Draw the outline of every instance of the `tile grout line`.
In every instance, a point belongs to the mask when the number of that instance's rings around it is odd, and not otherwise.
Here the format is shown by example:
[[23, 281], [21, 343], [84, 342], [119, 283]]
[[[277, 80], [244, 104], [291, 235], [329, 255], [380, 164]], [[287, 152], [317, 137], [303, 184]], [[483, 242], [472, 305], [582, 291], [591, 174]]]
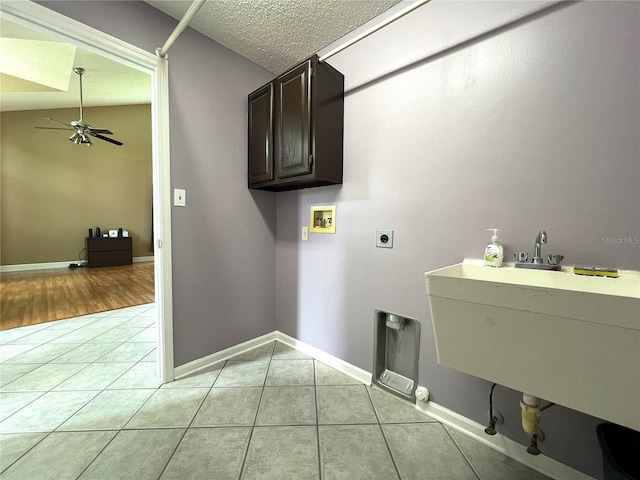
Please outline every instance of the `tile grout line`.
[[[29, 448], [19, 456], [5, 468], [0, 471], [4, 472], [10, 468], [52, 434], [61, 426], [96, 397], [99, 393], [88, 400], [88, 401], [61, 422], [54, 428], [47, 432], [32, 432], [35, 433], [45, 433], [44, 437]], [[24, 374], [6, 385], [8, 385], [45, 365], [51, 364], [55, 360], [61, 356], [89, 342], [91, 339], [78, 345], [67, 352], [55, 357], [48, 361], [40, 364], [33, 370]], [[13, 413], [6, 418], [2, 420], [3, 422], [30, 405], [48, 393], [52, 392], [54, 388], [58, 386], [68, 379], [65, 379], [48, 390], [42, 392], [42, 394]], [[39, 344], [33, 348], [22, 353], [29, 352], [37, 348], [50, 343], [53, 339]], [[81, 362], [76, 363], [86, 363], [86, 366], [73, 374], [73, 376], [87, 368], [87, 367], [93, 363]], [[79, 327], [72, 330], [73, 332], [79, 330], [87, 326], [87, 325]], [[50, 329], [53, 325], [37, 330], [40, 331]], [[63, 336], [72, 332], [67, 332], [61, 336]], [[5, 393], [14, 393], [12, 392], [2, 392]], [[84, 390], [88, 392], [92, 390]], [[11, 357], [9, 360], [16, 357]], [[22, 392], [14, 392], [17, 393], [24, 393]], [[33, 433], [31, 432], [23, 432], [26, 433]], [[2, 362], [3, 364], [7, 361]]]
[[[88, 430], [88, 432], [107, 431], [115, 431], [115, 434], [86, 466], [78, 476], [76, 480], [80, 479], [82, 476], [116, 438], [120, 433], [124, 431], [126, 426], [137, 413], [148, 403], [150, 399], [161, 387], [156, 387], [155, 392], [151, 394], [119, 429], [115, 430]], [[65, 420], [56, 427], [52, 433], [56, 431], [61, 426], [68, 421], [93, 400], [102, 393], [106, 392], [110, 386], [141, 362], [141, 359], [120, 375], [106, 386], [97, 394]], [[91, 365], [96, 364], [101, 357], [88, 364]], [[110, 331], [120, 326], [118, 325], [109, 330]], [[134, 388], [131, 390], [140, 390], [140, 388]], [[84, 343], [89, 343], [93, 338]], [[126, 343], [126, 340], [119, 345]], [[113, 350], [113, 349], [106, 353], [105, 355]], [[134, 316], [130, 318], [135, 318], [135, 314]], [[117, 345], [114, 349], [119, 347]]]
[[[72, 415], [59, 425], [53, 430], [55, 431], [62, 425], [77, 413], [83, 408], [91, 401], [101, 394], [108, 390], [111, 385], [121, 378], [132, 369], [142, 362], [142, 359], [135, 362], [99, 362], [98, 360], [125, 343], [127, 343], [127, 339], [124, 342], [110, 350], [103, 355], [97, 359], [93, 361], [88, 363], [86, 367], [77, 372], [66, 380], [68, 380], [77, 374], [81, 372], [87, 368], [92, 365], [103, 363], [132, 363], [131, 367], [130, 367], [123, 372], [114, 379], [103, 388], [99, 389], [99, 393], [77, 410]], [[142, 408], [155, 393], [155, 391], [143, 404], [140, 408]], [[123, 430], [126, 425], [131, 419], [131, 417], [123, 426], [119, 431]], [[85, 345], [93, 340], [92, 338], [86, 342], [80, 345]], [[65, 390], [68, 391], [91, 391], [89, 390]], [[108, 331], [110, 331], [120, 326], [119, 324]], [[139, 409], [134, 413], [134, 417], [138, 413], [140, 409]], [[131, 319], [135, 318], [135, 314]], [[138, 390], [137, 386], [134, 390]], [[157, 387], [156, 390], [157, 390], [161, 387]], [[60, 384], [56, 385], [59, 386]]]
[[[0, 467], [0, 473], [3, 473], [9, 469], [38, 445], [41, 443], [53, 433], [54, 432], [49, 432], [44, 435], [44, 437], [37, 442], [31, 447], [27, 449], [24, 453], [17, 458], [7, 466], [6, 467]], [[35, 432], [33, 433], [37, 433], [39, 432]]]
[[[2, 364], [7, 364], [11, 360], [23, 354], [31, 351], [43, 345], [44, 344], [34, 344], [33, 343], [34, 347], [30, 349], [8, 358], [3, 361]], [[2, 344], [3, 347], [9, 345], [13, 345], [11, 344]], [[32, 344], [28, 344], [26, 345], [30, 345]], [[14, 344], [17, 345], [19, 344]]]
[[[60, 390], [59, 392], [72, 391], [97, 391], [98, 393], [90, 398], [72, 413], [51, 430], [47, 432], [22, 432], [25, 433], [45, 433], [44, 437], [37, 442], [20, 455], [9, 465], [1, 471], [6, 471], [14, 465], [37, 446], [54, 433], [63, 433], [56, 430], [85, 407], [100, 394], [106, 391], [108, 387], [132, 368], [139, 363], [141, 363], [142, 359], [138, 361], [133, 363], [133, 365], [105, 387], [101, 389]], [[73, 364], [78, 363], [86, 365], [69, 377], [63, 380], [47, 390], [42, 392], [42, 394], [7, 417], [3, 422], [30, 405], [34, 402], [48, 393], [55, 393], [54, 389], [69, 379], [83, 371], [91, 365], [98, 363], [98, 360], [113, 350], [111, 349], [96, 360], [89, 362], [70, 362], [67, 364]], [[75, 347], [59, 355], [52, 358], [46, 362], [40, 364], [33, 370], [24, 374], [5, 385], [9, 385], [14, 382], [43, 366], [51, 364], [56, 365], [53, 362], [62, 356], [84, 345], [88, 344], [98, 336], [118, 328], [129, 320], [134, 318], [138, 315], [134, 315], [119, 324], [79, 344]], [[26, 353], [44, 345], [51, 344], [53, 345], [60, 344], [64, 345], [66, 343], [51, 343], [56, 339], [66, 335], [80, 330], [92, 324], [97, 322], [102, 318], [107, 318], [108, 316], [99, 317], [93, 322], [73, 329], [59, 336], [38, 344], [33, 348], [21, 353]], [[90, 466], [124, 428], [130, 420], [130, 418], [117, 432], [105, 446], [83, 470], [80, 475]], [[81, 432], [113, 431], [109, 429], [107, 430], [84, 430]], [[50, 329], [54, 330], [53, 325], [37, 330], [42, 331]], [[134, 414], [133, 416], [147, 403], [152, 394]], [[123, 344], [128, 342], [127, 338], [113, 349], [117, 348]], [[3, 364], [12, 359], [22, 355], [21, 354], [6, 360]], [[24, 392], [14, 392], [18, 394]], [[60, 319], [63, 321], [69, 319]], [[14, 393], [12, 392], [3, 392], [6, 393]], [[64, 363], [59, 364], [64, 366]]]
[[398, 480], [400, 480], [401, 476], [395, 459], [392, 452], [384, 431], [382, 427], [378, 413], [372, 398], [369, 388], [365, 385], [364, 387], [373, 410], [377, 421], [378, 428], [379, 428], [386, 446], [388, 452], [392, 461]]
[[[131, 420], [148, 402], [155, 393], [155, 392], [149, 396], [129, 419], [124, 424], [120, 429], [116, 430], [106, 429], [108, 430], [81, 430], [84, 432], [111, 431], [115, 431], [116, 433], [109, 441], [83, 470], [78, 477], [79, 478], [87, 470], [115, 439], [123, 430], [124, 432], [126, 426]], [[106, 392], [110, 386], [123, 376], [142, 361], [141, 359], [136, 362], [130, 362], [134, 364], [106, 386], [98, 391], [98, 393], [91, 398], [56, 427], [51, 431], [47, 437], [53, 433], [57, 432], [59, 428], [67, 422], [81, 410], [89, 404], [93, 400], [102, 393]], [[69, 379], [92, 365], [99, 363], [98, 360], [104, 356], [103, 354], [102, 356], [95, 360], [88, 363], [86, 367], [80, 370], [70, 377]], [[107, 330], [110, 331], [118, 328], [126, 322], [126, 319], [125, 321]], [[127, 339], [123, 342], [105, 354], [105, 355], [123, 344], [127, 343]], [[81, 345], [89, 344], [95, 337], [93, 337]], [[66, 390], [69, 391], [92, 391], [90, 390]], [[154, 388], [157, 392], [160, 388], [160, 387]], [[81, 327], [73, 331], [79, 330], [85, 327]], [[132, 390], [139, 390], [139, 388], [135, 388]], [[131, 319], [135, 318], [135, 314], [132, 318]]]
[[452, 441], [467, 463], [473, 472], [476, 476], [478, 480], [482, 480], [481, 476], [479, 474], [474, 466], [462, 449], [455, 440], [449, 431], [445, 426], [444, 424], [440, 424], [446, 433]]
[[[1, 421], [3, 422], [7, 420], [50, 392], [51, 393], [76, 392], [78, 391], [83, 392], [99, 392], [84, 403], [49, 432], [49, 434], [54, 432], [62, 425], [83, 408], [97, 396], [105, 390], [103, 389], [81, 389], [61, 390], [55, 391], [54, 389], [69, 379], [88, 368], [93, 363], [86, 363], [85, 367], [73, 373], [70, 377], [66, 378], [47, 390], [26, 390], [11, 392], [0, 392], [3, 393], [26, 393], [35, 392], [37, 393], [42, 392], [42, 394]], [[40, 368], [38, 366], [34, 371]], [[21, 432], [13, 432], [16, 433], [23, 433]]]
[[317, 360], [312, 358], [313, 365], [314, 387], [314, 392], [316, 415], [316, 428], [317, 450], [318, 470], [318, 474], [319, 480], [322, 480], [322, 463], [320, 441], [320, 436], [319, 429], [320, 425], [319, 418], [319, 412], [317, 375], [316, 364]]
[[[58, 355], [43, 363], [38, 363], [39, 366], [32, 370], [4, 385], [0, 388], [3, 388], [46, 365], [55, 365], [86, 364], [86, 366], [46, 391], [47, 392], [51, 391], [65, 381], [79, 373], [92, 364], [97, 363], [99, 359], [105, 356], [128, 341], [127, 339], [106, 352], [97, 359], [90, 362], [83, 361], [73, 362], [66, 362], [54, 363], [54, 361], [69, 353], [83, 346], [88, 344], [95, 338], [99, 335], [80, 343], [52, 342], [60, 337], [57, 337], [36, 345], [35, 347], [7, 360], [1, 363], [4, 365], [20, 365], [29, 363], [9, 363], [9, 361], [26, 353], [30, 352], [35, 349], [47, 345], [76, 345], [67, 351]], [[84, 325], [62, 335], [63, 336], [72, 333], [87, 327], [89, 325]], [[105, 333], [119, 327], [119, 324], [104, 332]], [[109, 363], [131, 363], [129, 362], [106, 362]], [[47, 326], [44, 330], [52, 328]], [[118, 343], [116, 342], [103, 342], [106, 343]]]
[[79, 474], [76, 478], [76, 480], [80, 479], [82, 476], [89, 468], [100, 456], [116, 438], [122, 430], [123, 429], [119, 429], [115, 434], [95, 456], [85, 467]]
[[250, 446], [256, 426], [258, 416], [264, 395], [267, 380], [273, 357], [275, 350], [276, 342], [275, 340], [273, 345], [269, 359], [269, 361], [263, 382], [259, 401], [257, 406], [256, 411], [246, 447], [238, 476], [238, 480], [242, 479], [244, 470], [246, 463]]
[[1, 423], [10, 418], [17, 413], [23, 409], [27, 407], [43, 396], [47, 393], [49, 392], [46, 391], [26, 391], [22, 392], [0, 392], [0, 394], [13, 393], [40, 393], [42, 394], [38, 396], [23, 406], [19, 409], [0, 421], [0, 423]]
[[[91, 343], [94, 339], [103, 334], [118, 328], [128, 320], [125, 320], [121, 323], [83, 342], [78, 343], [54, 342], [57, 339], [67, 335], [81, 330], [97, 322], [102, 318], [107, 318], [108, 316], [99, 317], [87, 325], [83, 325], [52, 339], [38, 344], [32, 348], [1, 363], [4, 364], [12, 364], [7, 362], [26, 353], [30, 352], [37, 348], [47, 345], [77, 345], [65, 352], [58, 355], [43, 363], [40, 363], [40, 366], [3, 386], [3, 388], [20, 379], [45, 365], [53, 364], [55, 365], [54, 361], [84, 345]], [[61, 362], [60, 365], [82, 363], [86, 363], [86, 366], [46, 391], [48, 393], [65, 381], [79, 373], [92, 364], [112, 351], [128, 341], [128, 339], [121, 342], [103, 342], [106, 343], [120, 343], [103, 354], [98, 359], [91, 362]], [[43, 328], [34, 333], [46, 330], [55, 330], [52, 325]], [[73, 317], [69, 319], [62, 319], [56, 321], [64, 321], [80, 317]], [[129, 320], [133, 319], [137, 315], [133, 315]]]
[[[192, 426], [194, 421], [212, 390], [220, 374], [226, 365], [226, 360], [223, 365], [213, 381], [207, 392], [203, 397], [203, 398], [190, 421], [176, 445], [174, 449], [163, 468], [158, 477], [159, 480], [164, 473], [171, 462], [177, 451], [184, 439], [187, 433]], [[145, 403], [146, 404], [149, 400], [155, 393], [154, 392]], [[157, 390], [158, 391], [162, 390], [160, 386]]]
[[[83, 432], [111, 431], [115, 431], [115, 434], [86, 466], [78, 476], [76, 480], [80, 479], [82, 476], [116, 438], [120, 433], [124, 431], [126, 426], [137, 413], [148, 403], [151, 398], [161, 387], [156, 387], [155, 392], [151, 394], [119, 429], [115, 430], [88, 430]], [[110, 386], [137, 365], [143, 361], [141, 359], [136, 362], [128, 369], [110, 383], [91, 399], [76, 411], [68, 418], [59, 425], [52, 433], [74, 416], [94, 399], [102, 393], [106, 392]], [[90, 365], [101, 362], [96, 361], [103, 357], [99, 357], [99, 358], [90, 363]], [[141, 388], [133, 388], [130, 390], [141, 390]], [[121, 345], [126, 343], [126, 340], [120, 344]], [[84, 343], [89, 343], [92, 339]], [[130, 318], [135, 318], [135, 315]], [[118, 328], [118, 326], [112, 328]]]

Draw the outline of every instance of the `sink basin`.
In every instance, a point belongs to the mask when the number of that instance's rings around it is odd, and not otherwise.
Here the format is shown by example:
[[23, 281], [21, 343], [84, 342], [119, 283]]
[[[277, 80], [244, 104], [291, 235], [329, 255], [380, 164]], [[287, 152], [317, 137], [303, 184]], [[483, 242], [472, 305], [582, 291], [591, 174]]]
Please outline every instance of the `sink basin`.
[[538, 397], [635, 429], [640, 431], [640, 272], [623, 271], [618, 278], [590, 277], [574, 275], [571, 269], [564, 267], [559, 271], [516, 269], [512, 263], [502, 268], [484, 267], [480, 261], [466, 260], [462, 263], [425, 273], [426, 288], [430, 303], [438, 363]]

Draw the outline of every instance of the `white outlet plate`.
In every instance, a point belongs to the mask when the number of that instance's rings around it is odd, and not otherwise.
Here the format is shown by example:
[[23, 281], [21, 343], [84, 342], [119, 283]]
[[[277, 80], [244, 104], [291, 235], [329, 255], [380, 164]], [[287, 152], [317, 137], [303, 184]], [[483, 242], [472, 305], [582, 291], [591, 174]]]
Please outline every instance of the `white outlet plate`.
[[394, 230], [376, 230], [376, 247], [381, 248], [393, 248], [393, 236]]
[[307, 226], [303, 226], [302, 229], [301, 235], [301, 239], [304, 241], [308, 240], [309, 229]]
[[175, 188], [174, 191], [174, 206], [182, 206], [182, 207], [186, 206], [186, 191], [185, 189], [181, 189]]

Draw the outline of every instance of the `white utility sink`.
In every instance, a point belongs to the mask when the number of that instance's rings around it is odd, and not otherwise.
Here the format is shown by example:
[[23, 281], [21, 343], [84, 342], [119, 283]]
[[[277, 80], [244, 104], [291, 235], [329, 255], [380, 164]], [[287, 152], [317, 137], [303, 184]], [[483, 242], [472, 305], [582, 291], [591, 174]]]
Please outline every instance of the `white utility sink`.
[[430, 303], [438, 360], [440, 364], [640, 431], [640, 272], [623, 271], [618, 278], [592, 277], [574, 275], [572, 269], [564, 268], [560, 271], [545, 271], [517, 269], [511, 264], [501, 268], [484, 267], [480, 261], [466, 260], [462, 263], [425, 273], [426, 288]]

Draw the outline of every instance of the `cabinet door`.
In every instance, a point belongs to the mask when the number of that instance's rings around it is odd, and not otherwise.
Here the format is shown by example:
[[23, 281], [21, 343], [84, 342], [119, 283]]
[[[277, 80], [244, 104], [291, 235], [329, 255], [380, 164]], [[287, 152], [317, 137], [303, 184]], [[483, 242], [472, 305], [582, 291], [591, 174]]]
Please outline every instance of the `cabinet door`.
[[273, 150], [272, 135], [273, 127], [272, 123], [273, 115], [273, 84], [269, 84], [248, 96], [248, 121], [249, 135], [248, 156], [249, 160], [248, 171], [249, 185], [273, 180]]
[[311, 147], [311, 62], [307, 61], [276, 80], [276, 93], [275, 150], [276, 178], [283, 178], [311, 173], [312, 168]]

